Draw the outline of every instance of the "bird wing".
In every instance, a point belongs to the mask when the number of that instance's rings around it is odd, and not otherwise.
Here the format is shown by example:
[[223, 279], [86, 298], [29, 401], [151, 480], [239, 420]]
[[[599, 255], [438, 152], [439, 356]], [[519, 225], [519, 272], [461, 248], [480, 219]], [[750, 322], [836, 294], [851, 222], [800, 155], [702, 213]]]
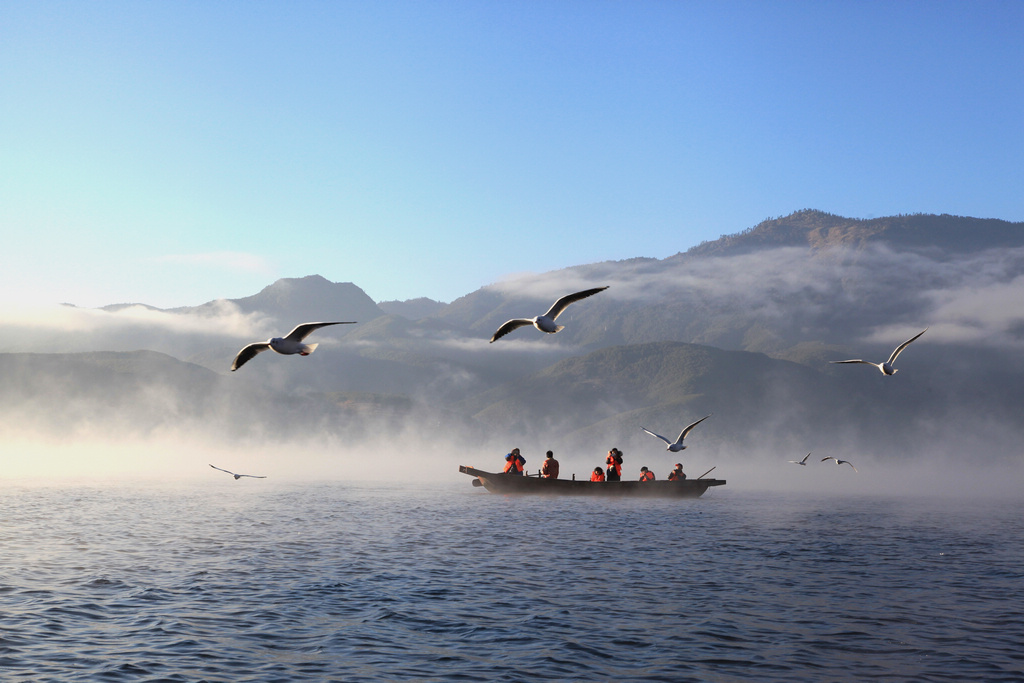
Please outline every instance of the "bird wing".
[[837, 460], [837, 464], [847, 464], [851, 466], [854, 470], [854, 471], [859, 473], [855, 466], [850, 462], [845, 460]]
[[677, 443], [682, 442], [687, 434], [698, 424], [704, 420], [705, 420], [712, 415], [708, 415], [687, 426], [687, 427], [682, 430], [676, 442]]
[[808, 453], [802, 460], [798, 461], [789, 460], [788, 462], [796, 464], [806, 464], [806, 462], [811, 453]]
[[506, 322], [498, 328], [490, 340], [491, 343], [520, 327], [533, 324], [533, 321], [529, 319], [513, 319]]
[[266, 476], [251, 475], [243, 474], [239, 474], [238, 477], [260, 478], [266, 478]]
[[872, 365], [877, 365], [877, 364], [867, 361], [859, 359], [849, 359], [851, 360], [829, 361], [829, 362], [834, 364], [837, 363], [860, 363]]
[[894, 350], [888, 361], [890, 365], [894, 363], [899, 354], [911, 343], [921, 336], [929, 328], [925, 328], [921, 333], [919, 333], [910, 339], [906, 341]]
[[555, 302], [545, 314], [545, 315], [553, 320], [557, 318], [570, 304], [600, 292], [609, 287], [605, 286], [586, 290], [567, 295], [562, 297]]
[[828, 456], [826, 457], [821, 459], [821, 463], [822, 462], [829, 460], [838, 460], [833, 456]]
[[269, 342], [256, 342], [245, 346], [236, 356], [232, 364], [231, 370], [235, 371], [255, 356], [260, 353], [270, 348]]
[[353, 324], [357, 321], [344, 321], [340, 322], [315, 322], [305, 323], [298, 325], [286, 335], [285, 339], [296, 342], [302, 342], [309, 334], [318, 329], [327, 326], [341, 324]]
[[217, 467], [211, 464], [210, 463], [210, 467], [216, 470], [218, 470], [232, 475], [235, 476], [235, 473], [229, 471], [222, 468]]
[[665, 442], [666, 444], [670, 445], [673, 443], [665, 437], [661, 435], [655, 433], [641, 426], [641, 429], [647, 433]]

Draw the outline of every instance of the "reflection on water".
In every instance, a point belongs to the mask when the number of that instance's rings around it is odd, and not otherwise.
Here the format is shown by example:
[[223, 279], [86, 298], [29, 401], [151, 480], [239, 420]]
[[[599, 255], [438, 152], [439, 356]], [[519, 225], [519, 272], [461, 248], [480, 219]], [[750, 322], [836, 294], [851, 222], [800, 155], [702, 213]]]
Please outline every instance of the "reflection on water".
[[663, 681], [866, 680], [1019, 681], [1024, 659], [1023, 505], [865, 498], [795, 498], [714, 490], [694, 501], [495, 497], [460, 481], [431, 489], [361, 485], [290, 486], [232, 480], [190, 488], [139, 485], [14, 487], [0, 493], [0, 663], [6, 680], [461, 681], [608, 680]]

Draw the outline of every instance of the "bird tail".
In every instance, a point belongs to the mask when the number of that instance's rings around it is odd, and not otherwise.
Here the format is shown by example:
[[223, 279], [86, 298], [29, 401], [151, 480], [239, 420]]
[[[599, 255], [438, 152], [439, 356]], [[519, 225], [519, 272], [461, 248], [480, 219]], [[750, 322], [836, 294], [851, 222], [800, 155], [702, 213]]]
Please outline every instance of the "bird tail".
[[563, 325], [556, 325], [554, 331], [554, 332], [558, 332], [565, 328], [564, 327]]
[[318, 346], [318, 343], [313, 343], [311, 344], [302, 344], [301, 346], [300, 355], [307, 356], [311, 354], [315, 351]]

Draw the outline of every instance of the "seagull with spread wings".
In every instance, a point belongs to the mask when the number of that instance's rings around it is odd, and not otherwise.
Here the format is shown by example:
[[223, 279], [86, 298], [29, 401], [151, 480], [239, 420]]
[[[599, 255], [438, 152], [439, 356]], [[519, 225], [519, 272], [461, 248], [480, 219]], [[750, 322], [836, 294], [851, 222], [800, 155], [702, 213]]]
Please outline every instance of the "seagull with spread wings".
[[608, 288], [607, 285], [578, 292], [561, 297], [544, 314], [531, 319], [523, 318], [513, 319], [502, 324], [490, 339], [490, 344], [516, 329], [523, 326], [532, 325], [542, 332], [552, 334], [561, 330], [565, 327], [554, 322], [570, 304], [598, 293]]
[[317, 347], [318, 343], [308, 344], [303, 343], [304, 339], [315, 330], [327, 326], [341, 324], [354, 324], [354, 320], [343, 322], [316, 322], [304, 323], [297, 326], [284, 337], [275, 337], [263, 342], [257, 342], [249, 344], [239, 351], [232, 364], [231, 370], [235, 371], [258, 354], [269, 349], [284, 355], [290, 355], [297, 354], [303, 356], [309, 356]]
[[790, 460], [787, 462], [799, 465], [806, 466], [807, 464], [807, 460], [811, 454], [812, 453], [808, 453], [803, 459], [799, 461]]
[[894, 350], [887, 361], [880, 363], [874, 363], [866, 360], [856, 359], [837, 361], [830, 361], [830, 363], [846, 364], [855, 363], [867, 364], [878, 368], [884, 374], [888, 376], [894, 375], [898, 370], [893, 367], [893, 364], [899, 355], [909, 344], [917, 339], [926, 332], [928, 328], [924, 330], [903, 343]]
[[243, 477], [256, 478], [266, 478], [266, 476], [262, 476], [245, 474], [240, 474], [232, 472], [222, 468], [217, 467], [211, 464], [210, 465], [211, 468], [227, 473], [233, 476], [236, 481]]
[[828, 460], [832, 460], [836, 462], [837, 466], [843, 464], [848, 464], [855, 472], [859, 472], [854, 465], [850, 462], [846, 460], [838, 459], [832, 456], [827, 456], [829, 457], [822, 458], [821, 462]]
[[708, 415], [685, 427], [674, 442], [670, 441], [667, 437], [657, 434], [641, 426], [641, 429], [647, 433], [661, 440], [667, 444], [666, 450], [672, 452], [683, 451], [686, 447], [683, 442], [688, 433], [697, 425], [712, 415]]

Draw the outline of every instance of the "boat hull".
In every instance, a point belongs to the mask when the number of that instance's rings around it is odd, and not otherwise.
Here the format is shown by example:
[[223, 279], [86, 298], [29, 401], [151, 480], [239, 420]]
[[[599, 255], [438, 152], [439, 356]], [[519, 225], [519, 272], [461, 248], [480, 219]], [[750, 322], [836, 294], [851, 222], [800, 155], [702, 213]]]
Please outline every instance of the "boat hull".
[[597, 482], [554, 479], [488, 472], [465, 466], [460, 466], [460, 472], [475, 477], [473, 485], [485, 487], [490, 493], [550, 495], [587, 495], [674, 498], [695, 498], [701, 496], [709, 487], [726, 485], [726, 480], [710, 479], [690, 479], [678, 481], [665, 480], [649, 482], [629, 481]]

